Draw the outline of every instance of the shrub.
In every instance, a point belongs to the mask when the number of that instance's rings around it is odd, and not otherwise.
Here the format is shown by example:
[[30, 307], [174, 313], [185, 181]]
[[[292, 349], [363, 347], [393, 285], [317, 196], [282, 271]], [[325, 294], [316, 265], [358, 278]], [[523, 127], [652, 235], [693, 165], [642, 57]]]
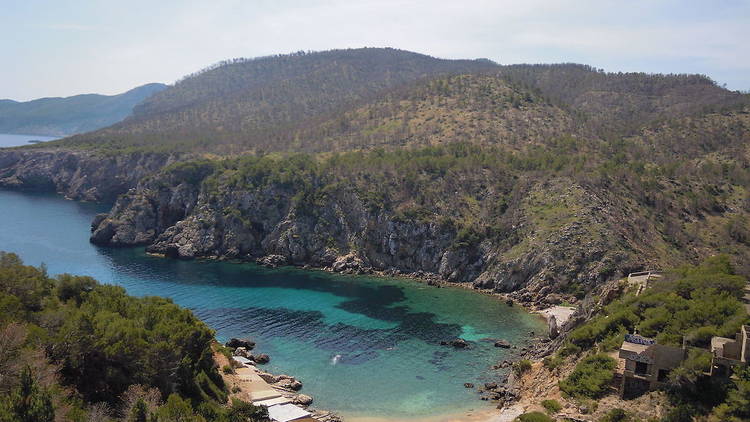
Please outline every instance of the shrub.
[[599, 398], [605, 395], [608, 386], [611, 382], [614, 375], [613, 371], [616, 366], [615, 360], [608, 356], [603, 354], [597, 354], [586, 358], [579, 362], [573, 372], [564, 380], [559, 383], [560, 389], [569, 396], [579, 398]]
[[574, 344], [570, 343], [567, 343], [561, 347], [558, 352], [559, 357], [565, 357], [573, 355], [576, 355], [580, 353], [582, 349], [578, 346]]
[[514, 363], [512, 367], [513, 371], [516, 376], [520, 376], [532, 369], [532, 365], [529, 360], [523, 359], [525, 360], [518, 361]]
[[552, 399], [547, 399], [549, 400], [543, 400], [540, 404], [544, 407], [548, 414], [553, 414], [557, 413], [562, 409], [562, 405], [556, 400]]
[[564, 359], [558, 354], [550, 356], [544, 358], [543, 360], [543, 364], [547, 369], [552, 370], [560, 366], [564, 361]]
[[555, 422], [550, 417], [540, 412], [529, 412], [531, 413], [526, 413], [519, 416], [514, 421], [523, 422]]
[[224, 374], [230, 374], [234, 373], [234, 369], [229, 365], [224, 365], [222, 368], [222, 370]]
[[603, 422], [625, 422], [633, 420], [628, 413], [622, 409], [616, 408], [611, 410], [604, 416], [598, 421]]

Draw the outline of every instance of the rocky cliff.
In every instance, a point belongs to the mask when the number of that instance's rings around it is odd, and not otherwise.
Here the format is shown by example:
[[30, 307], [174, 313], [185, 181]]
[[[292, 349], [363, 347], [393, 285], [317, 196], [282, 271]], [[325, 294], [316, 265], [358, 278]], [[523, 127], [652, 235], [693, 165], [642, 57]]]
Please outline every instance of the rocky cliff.
[[135, 186], [140, 179], [179, 159], [176, 155], [160, 153], [136, 153], [109, 155], [99, 152], [78, 151], [54, 149], [38, 149], [10, 149], [0, 150], [0, 187], [25, 190], [53, 191], [75, 200], [113, 202], [118, 195]]
[[[515, 181], [502, 217], [502, 230], [494, 234], [473, 234], [460, 226], [459, 219], [445, 218], [450, 213], [424, 213], [407, 207], [408, 196], [391, 190], [389, 198], [379, 205], [354, 177], [339, 179], [330, 177], [313, 188], [287, 179], [237, 182], [237, 168], [215, 170], [213, 164], [203, 163], [186, 173], [184, 168], [174, 167], [156, 176], [148, 178], [119, 198], [111, 212], [96, 219], [92, 227], [92, 242], [104, 245], [146, 245], [149, 252], [185, 259], [200, 257], [254, 260], [271, 265], [309, 265], [346, 273], [366, 273], [382, 271], [388, 274], [405, 274], [462, 283], [513, 294], [525, 302], [559, 303], [563, 299], [574, 300], [589, 288], [621, 272], [646, 264], [642, 258], [651, 256], [628, 227], [636, 225], [626, 209], [613, 206], [612, 200], [568, 179], [549, 181]], [[466, 192], [478, 191], [478, 208], [490, 208], [504, 196], [489, 184], [493, 175], [469, 177], [458, 176]], [[445, 190], [455, 189], [455, 180], [434, 180]]]

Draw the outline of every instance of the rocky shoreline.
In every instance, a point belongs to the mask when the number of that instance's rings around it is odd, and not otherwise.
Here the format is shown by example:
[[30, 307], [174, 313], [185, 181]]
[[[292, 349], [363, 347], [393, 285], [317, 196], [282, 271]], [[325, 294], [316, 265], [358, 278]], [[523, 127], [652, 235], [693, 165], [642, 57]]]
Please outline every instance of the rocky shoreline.
[[[256, 344], [250, 340], [233, 338], [224, 345], [232, 352], [228, 364], [234, 369], [232, 375], [243, 376], [239, 373], [243, 369], [249, 369], [253, 371], [252, 376], [257, 378], [254, 384], [257, 388], [260, 379], [269, 387], [276, 391], [282, 399], [275, 399], [276, 402], [283, 402], [293, 404], [310, 412], [312, 417], [321, 422], [341, 422], [343, 418], [332, 412], [311, 407], [314, 400], [311, 396], [301, 393], [303, 386], [302, 382], [291, 376], [285, 374], [277, 375], [261, 370], [258, 366], [270, 363], [270, 357], [266, 354], [257, 354], [251, 353]], [[231, 393], [239, 396], [243, 399], [254, 402], [263, 401], [254, 396], [253, 391], [243, 391], [241, 382], [232, 381]], [[229, 378], [228, 370], [224, 370], [225, 378]]]
[[157, 172], [168, 165], [186, 158], [186, 154], [158, 153], [132, 153], [110, 154], [95, 152], [46, 148], [0, 148], [0, 187], [8, 189], [28, 191], [55, 192], [73, 200], [113, 203], [119, 195], [136, 186], [140, 180]]

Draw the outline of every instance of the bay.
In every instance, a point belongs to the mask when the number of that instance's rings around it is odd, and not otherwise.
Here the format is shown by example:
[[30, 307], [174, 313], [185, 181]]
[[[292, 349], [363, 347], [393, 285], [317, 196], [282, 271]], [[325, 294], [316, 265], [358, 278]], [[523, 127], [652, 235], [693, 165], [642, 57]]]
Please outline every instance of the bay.
[[[184, 261], [148, 256], [142, 248], [101, 248], [88, 243], [90, 221], [96, 213], [108, 210], [105, 205], [67, 201], [55, 195], [31, 194], [0, 190], [0, 250], [16, 252], [30, 265], [45, 264], [51, 274], [68, 273], [90, 275], [105, 283], [121, 285], [132, 295], [162, 295], [191, 310], [217, 332], [220, 342], [232, 337], [249, 337], [257, 342], [257, 351], [271, 355], [268, 372], [292, 374], [304, 383], [303, 392], [315, 398], [315, 407], [333, 410], [348, 418], [371, 417], [391, 419], [418, 418], [478, 409], [488, 405], [478, 400], [476, 391], [464, 388], [464, 382], [479, 383], [498, 380], [502, 373], [490, 369], [491, 365], [511, 357], [512, 350], [495, 348], [490, 339], [501, 338], [521, 347], [531, 330], [544, 330], [538, 318], [489, 296], [459, 288], [434, 288], [410, 280], [340, 275], [291, 268], [269, 269], [257, 265], [211, 261]], [[473, 342], [467, 351], [439, 345], [439, 341], [460, 337]]]

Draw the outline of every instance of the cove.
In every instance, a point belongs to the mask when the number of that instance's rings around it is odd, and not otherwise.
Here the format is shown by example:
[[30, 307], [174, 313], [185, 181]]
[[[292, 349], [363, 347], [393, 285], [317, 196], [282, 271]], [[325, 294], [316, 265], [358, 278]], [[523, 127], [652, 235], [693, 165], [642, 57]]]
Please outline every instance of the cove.
[[[338, 275], [292, 268], [268, 269], [256, 265], [208, 261], [180, 261], [149, 256], [140, 248], [117, 249], [96, 247], [88, 242], [90, 222], [94, 214], [108, 210], [102, 205], [67, 201], [55, 195], [28, 194], [0, 190], [0, 250], [18, 253], [28, 265], [45, 264], [51, 274], [67, 273], [90, 275], [101, 282], [121, 285], [131, 294], [165, 296], [190, 309], [216, 331], [219, 342], [234, 337], [250, 337], [257, 342], [257, 350], [272, 356], [267, 371], [294, 375], [304, 383], [303, 392], [315, 397], [314, 407], [336, 411], [345, 417], [370, 417], [396, 419], [417, 418], [467, 411], [487, 406], [478, 400], [476, 391], [464, 388], [464, 382], [480, 383], [497, 380], [501, 374], [490, 369], [491, 365], [511, 357], [512, 351], [496, 348], [486, 339], [503, 338], [520, 347], [527, 340], [529, 331], [541, 332], [543, 326], [537, 318], [516, 307], [509, 307], [497, 299], [459, 288], [435, 288], [407, 280]], [[473, 342], [469, 350], [459, 350], [439, 345], [440, 341], [460, 337]]]

